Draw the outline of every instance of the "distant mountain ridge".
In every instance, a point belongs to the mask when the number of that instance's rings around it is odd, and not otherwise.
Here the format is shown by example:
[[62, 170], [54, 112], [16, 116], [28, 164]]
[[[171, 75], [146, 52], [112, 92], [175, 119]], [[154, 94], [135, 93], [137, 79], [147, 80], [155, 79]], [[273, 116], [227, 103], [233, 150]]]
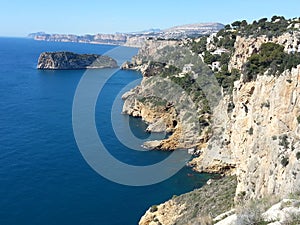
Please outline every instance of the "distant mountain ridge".
[[90, 43], [97, 44], [125, 45], [135, 47], [140, 47], [145, 40], [150, 39], [180, 39], [192, 37], [197, 37], [205, 35], [209, 35], [215, 33], [224, 28], [224, 25], [220, 23], [199, 23], [195, 24], [189, 24], [185, 25], [177, 26], [163, 30], [157, 29], [151, 29], [143, 31], [137, 32], [126, 33], [104, 34], [98, 34], [92, 35], [88, 34], [84, 35], [62, 34], [48, 34], [44, 32], [31, 33], [27, 37], [40, 41], [68, 42]]

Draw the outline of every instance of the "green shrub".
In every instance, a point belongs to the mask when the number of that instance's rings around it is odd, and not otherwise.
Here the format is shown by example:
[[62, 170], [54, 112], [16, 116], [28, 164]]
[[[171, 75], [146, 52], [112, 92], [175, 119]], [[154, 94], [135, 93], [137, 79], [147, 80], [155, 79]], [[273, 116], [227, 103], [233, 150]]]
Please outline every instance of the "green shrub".
[[299, 125], [300, 123], [300, 114], [297, 118], [297, 121]]
[[203, 36], [205, 37], [201, 37], [199, 42], [192, 41], [191, 46], [191, 50], [196, 53], [199, 54], [206, 51], [207, 37], [208, 36]]
[[300, 160], [300, 152], [297, 152], [296, 155], [297, 160]]
[[211, 54], [209, 51], [205, 51], [204, 54], [204, 62], [207, 64], [211, 64], [216, 61], [218, 61], [219, 56]]
[[246, 204], [243, 203], [236, 208], [236, 212], [237, 218], [236, 224], [241, 225], [263, 225], [271, 223], [269, 222], [265, 222], [264, 217], [263, 219], [262, 213], [266, 211], [273, 204], [277, 199], [273, 197], [274, 198], [265, 198], [257, 200], [252, 200], [245, 203]]
[[270, 103], [271, 102], [267, 101], [261, 104], [261, 108], [265, 107], [269, 109], [270, 107]]
[[243, 66], [243, 71], [245, 75], [244, 78], [244, 82], [252, 81], [256, 79], [257, 75], [263, 75], [268, 69], [268, 74], [273, 75], [279, 75], [285, 70], [289, 69], [290, 70], [300, 64], [300, 53], [289, 54], [284, 52], [284, 46], [270, 42], [266, 43], [263, 43], [258, 53], [256, 53], [249, 57], [248, 62]]
[[251, 127], [248, 131], [249, 136], [250, 135], [253, 135], [253, 127]]
[[235, 104], [233, 102], [229, 102], [227, 108], [227, 113], [229, 113], [233, 112], [234, 107], [235, 109]]
[[231, 94], [233, 90], [234, 84], [235, 81], [239, 80], [240, 76], [240, 71], [236, 69], [232, 69], [232, 71], [230, 72], [228, 71], [228, 67], [224, 65], [221, 67], [221, 71], [217, 73], [215, 73], [215, 76], [217, 80], [220, 85], [224, 90], [226, 92], [230, 94]]
[[282, 158], [281, 163], [283, 167], [286, 167], [289, 163], [289, 159], [287, 157], [283, 157], [285, 158]]
[[288, 149], [289, 145], [290, 144], [288, 140], [288, 136], [285, 134], [280, 136], [279, 137], [280, 140], [279, 145], [285, 147], [283, 148]]
[[160, 75], [160, 76], [164, 77], [173, 76], [178, 74], [181, 73], [181, 70], [178, 68], [172, 65], [168, 65], [168, 67], [164, 67], [161, 72]]
[[158, 209], [157, 205], [153, 205], [152, 207], [151, 205], [150, 212], [152, 213], [157, 211]]

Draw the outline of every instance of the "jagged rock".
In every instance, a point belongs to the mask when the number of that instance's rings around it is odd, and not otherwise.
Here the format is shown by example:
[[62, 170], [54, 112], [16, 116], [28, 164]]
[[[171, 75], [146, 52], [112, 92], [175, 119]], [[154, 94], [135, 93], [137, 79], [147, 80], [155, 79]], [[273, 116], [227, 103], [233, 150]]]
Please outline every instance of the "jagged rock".
[[[240, 193], [246, 193], [244, 198], [260, 198], [270, 194], [282, 196], [292, 193], [298, 190], [300, 185], [300, 156], [299, 158], [300, 146], [299, 125], [297, 118], [300, 114], [300, 88], [299, 84], [300, 78], [300, 66], [290, 72], [286, 71], [278, 77], [264, 75], [258, 77], [256, 81], [245, 83], [239, 81], [235, 83], [235, 89], [233, 93], [233, 100], [235, 107], [231, 113], [225, 113], [228, 99], [224, 98], [214, 113], [213, 117], [215, 118], [213, 129], [216, 131], [208, 143], [201, 156], [193, 160], [196, 169], [200, 171], [214, 172], [213, 168], [219, 164], [229, 164], [236, 165], [236, 170], [235, 172], [238, 177], [237, 195]], [[248, 113], [245, 112], [243, 104], [246, 104], [248, 108]]]
[[166, 123], [165, 123], [163, 118], [159, 118], [158, 120], [151, 124], [147, 127], [146, 131], [151, 132], [165, 132], [166, 130]]
[[154, 140], [156, 141], [148, 141], [143, 144], [143, 147], [150, 150], [159, 149], [162, 143], [162, 141], [158, 140]]
[[231, 58], [229, 65], [229, 69], [235, 68], [241, 70], [243, 66], [251, 55], [258, 52], [262, 44], [268, 42], [272, 42], [278, 44], [285, 46], [284, 47], [285, 52], [289, 52], [293, 51], [298, 52], [300, 51], [300, 35], [297, 31], [293, 33], [285, 33], [282, 35], [278, 37], [270, 37], [270, 38], [266, 36], [252, 37], [247, 38], [245, 37], [238, 36], [236, 40], [234, 48], [235, 48], [235, 52]]
[[262, 215], [265, 221], [273, 221], [272, 223], [270, 222], [270, 224], [275, 225], [275, 223], [280, 224], [295, 224], [297, 223], [292, 223], [292, 221], [298, 218], [298, 222], [300, 222], [299, 220], [300, 214], [300, 209], [299, 204], [300, 206], [300, 201], [295, 199], [283, 199], [282, 201], [276, 204], [271, 207], [265, 212]]
[[[226, 177], [221, 179], [212, 181], [210, 185], [206, 185], [201, 188], [179, 196], [175, 196], [171, 199], [159, 205], [150, 207], [145, 214], [139, 221], [139, 225], [171, 225], [208, 224], [212, 224], [212, 218], [206, 218], [209, 217], [217, 217], [219, 214], [227, 212], [225, 215], [229, 215], [235, 212], [227, 213], [233, 203], [236, 185], [236, 177]], [[204, 223], [205, 219], [210, 220], [211, 223]]]
[[[226, 213], [220, 215], [215, 218], [214, 217], [215, 225], [229, 225], [252, 224], [258, 224], [277, 225], [296, 224], [300, 224], [300, 201], [296, 199], [284, 199], [279, 202], [275, 204], [267, 201], [266, 199], [264, 204], [267, 206], [261, 206], [259, 202], [255, 203], [256, 205], [249, 206], [245, 206], [238, 211], [240, 212], [235, 212], [238, 210], [232, 210]], [[271, 207], [267, 207], [270, 203]], [[268, 209], [263, 209], [266, 207]]]
[[45, 70], [66, 70], [77, 69], [100, 68], [114, 68], [118, 67], [117, 62], [113, 59], [107, 56], [103, 56], [94, 54], [78, 54], [70, 52], [44, 52], [39, 56], [37, 68]]
[[[141, 117], [145, 122], [149, 124], [148, 131], [159, 132], [163, 131], [173, 133], [168, 139], [162, 141], [160, 149], [171, 150], [182, 148], [186, 149], [191, 148], [196, 148], [204, 138], [201, 133], [199, 121], [199, 114], [202, 106], [195, 103], [189, 93], [179, 85], [168, 77], [164, 78], [160, 76], [163, 71], [168, 69], [170, 65], [175, 66], [181, 70], [186, 66], [186, 60], [195, 60], [195, 64], [199, 63], [200, 59], [198, 55], [194, 55], [185, 47], [181, 41], [162, 41], [148, 40], [145, 44], [139, 51], [138, 55], [133, 59], [131, 63], [127, 63], [123, 65], [123, 69], [135, 69], [141, 71], [143, 78], [141, 84], [123, 96], [124, 103], [123, 112], [129, 115]], [[185, 73], [179, 75], [175, 73], [171, 76], [184, 77]], [[182, 55], [180, 59], [175, 59], [178, 55]]]
[[[202, 172], [230, 174], [236, 174], [238, 182], [235, 195], [236, 203], [249, 202], [254, 199], [261, 199], [267, 196], [277, 197], [281, 199], [292, 193], [300, 192], [300, 69], [299, 65], [291, 70], [287, 70], [280, 74], [272, 75], [268, 74], [260, 75], [253, 81], [245, 83], [242, 75], [241, 79], [235, 82], [232, 95], [223, 94], [221, 100], [213, 111], [212, 118], [212, 135], [207, 143], [198, 144], [200, 156], [193, 159], [191, 163], [197, 171]], [[233, 53], [230, 60], [229, 69], [235, 68], [241, 71], [250, 56], [258, 51], [262, 43], [273, 42], [284, 46], [284, 52], [300, 52], [300, 31], [293, 30], [277, 37], [253, 36], [247, 38], [238, 36], [235, 43]], [[157, 220], [161, 224], [180, 224], [170, 220], [174, 214], [174, 210], [179, 210], [178, 205], [169, 207], [167, 211], [162, 207], [167, 204], [161, 204], [155, 213], [147, 212], [142, 219], [153, 218], [141, 224], [157, 224]], [[280, 210], [285, 207], [281, 205], [278, 212], [273, 208], [267, 216], [276, 214], [279, 221], [269, 224], [286, 224], [281, 218], [288, 215], [288, 209]], [[154, 50], [160, 45], [153, 43], [154, 49], [143, 49], [145, 55], [149, 56], [143, 59], [153, 60], [160, 59], [157, 55], [160, 50]], [[216, 224], [240, 224], [238, 214], [228, 215], [226, 220], [221, 220]], [[186, 133], [189, 123], [185, 123], [186, 120], [178, 120], [183, 133]], [[296, 209], [299, 219], [299, 202], [297, 207], [289, 212], [295, 213]], [[174, 220], [180, 220], [181, 213], [177, 213]], [[179, 140], [183, 134], [178, 134]], [[144, 92], [143, 87], [139, 90]], [[188, 210], [189, 206], [183, 209]], [[150, 77], [146, 79], [154, 79]]]

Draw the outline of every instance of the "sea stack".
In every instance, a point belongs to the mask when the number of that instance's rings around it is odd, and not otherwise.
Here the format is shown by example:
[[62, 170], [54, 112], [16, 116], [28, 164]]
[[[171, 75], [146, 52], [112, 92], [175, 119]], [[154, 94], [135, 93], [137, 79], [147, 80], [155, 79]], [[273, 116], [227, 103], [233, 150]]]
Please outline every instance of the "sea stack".
[[94, 54], [75, 54], [77, 53], [63, 51], [63, 52], [42, 52], [38, 60], [37, 69], [48, 70], [64, 70], [85, 69], [109, 68], [114, 68], [118, 67], [116, 60], [113, 59], [107, 56], [100, 55]]

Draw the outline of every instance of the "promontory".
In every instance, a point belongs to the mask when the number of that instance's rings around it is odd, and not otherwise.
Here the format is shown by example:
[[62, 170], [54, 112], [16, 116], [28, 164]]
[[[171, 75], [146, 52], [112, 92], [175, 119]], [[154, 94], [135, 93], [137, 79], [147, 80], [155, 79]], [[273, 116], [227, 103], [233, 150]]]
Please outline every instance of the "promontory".
[[118, 67], [116, 60], [113, 59], [108, 56], [99, 55], [95, 54], [75, 54], [77, 53], [62, 51], [64, 52], [44, 52], [39, 56], [37, 68], [45, 70], [62, 70], [85, 69], [108, 68], [114, 68]]
[[168, 201], [159, 205], [152, 205], [141, 219], [138, 225], [193, 225], [197, 224], [216, 225], [245, 225], [264, 224], [275, 225], [300, 224], [300, 18], [287, 19], [275, 15], [271, 19], [265, 18], [249, 23], [245, 20], [232, 22], [213, 35], [178, 40], [162, 39], [148, 39], [132, 61], [124, 64], [123, 69], [139, 70], [144, 75], [140, 84], [122, 96], [124, 101], [123, 113], [136, 117], [140, 117], [148, 124], [147, 131], [169, 133], [166, 139], [147, 142], [143, 146], [153, 149], [166, 150], [187, 149], [195, 155], [189, 163], [197, 172], [221, 173], [220, 179], [213, 179], [200, 189], [180, 196], [174, 196]]

